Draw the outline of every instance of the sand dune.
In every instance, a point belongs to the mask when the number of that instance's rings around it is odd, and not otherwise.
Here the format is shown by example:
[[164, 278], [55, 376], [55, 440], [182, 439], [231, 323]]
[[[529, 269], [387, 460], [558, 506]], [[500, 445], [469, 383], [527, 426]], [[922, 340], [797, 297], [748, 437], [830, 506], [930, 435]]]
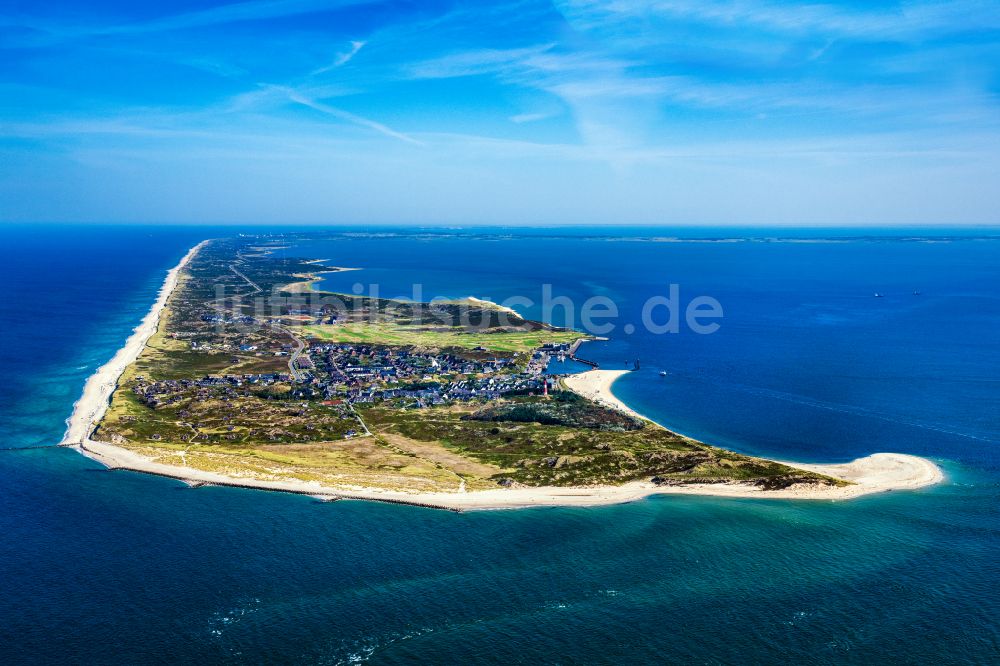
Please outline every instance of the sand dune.
[[[243, 487], [304, 494], [331, 499], [354, 499], [396, 502], [459, 510], [515, 508], [537, 506], [590, 506], [628, 502], [656, 494], [797, 499], [845, 499], [889, 490], [918, 488], [940, 482], [944, 475], [930, 460], [903, 454], [879, 453], [844, 464], [823, 465], [790, 463], [785, 464], [851, 481], [852, 485], [837, 487], [804, 484], [781, 490], [769, 491], [738, 483], [698, 484], [665, 487], [646, 482], [633, 482], [618, 486], [507, 488], [469, 492], [410, 493], [369, 488], [332, 488], [315, 483], [295, 480], [277, 481], [235, 477], [184, 467], [161, 464], [127, 449], [89, 439], [95, 425], [103, 417], [121, 374], [138, 357], [148, 340], [157, 329], [160, 316], [183, 268], [205, 243], [201, 243], [189, 251], [177, 266], [169, 271], [155, 303], [121, 349], [87, 381], [81, 398], [75, 403], [62, 444], [73, 447], [105, 465], [179, 479], [187, 482]], [[644, 418], [619, 400], [611, 391], [612, 383], [628, 371], [593, 370], [564, 379], [566, 387], [602, 404]]]
[[401, 503], [456, 510], [475, 510], [521, 508], [540, 506], [594, 506], [631, 502], [653, 495], [702, 495], [737, 498], [820, 500], [843, 500], [896, 489], [911, 489], [938, 483], [943, 477], [935, 464], [921, 458], [900, 454], [876, 454], [842, 465], [794, 465], [802, 468], [851, 480], [855, 485], [840, 487], [804, 485], [770, 491], [739, 483], [695, 484], [684, 486], [658, 486], [648, 482], [633, 482], [618, 486], [503, 488], [482, 491], [415, 493], [368, 488], [333, 488], [316, 483], [293, 480], [277, 481], [232, 477], [215, 473], [157, 463], [133, 452], [102, 442], [88, 441], [83, 448], [84, 453], [105, 465], [169, 477], [195, 484], [215, 484], [303, 494], [326, 499], [353, 499]]

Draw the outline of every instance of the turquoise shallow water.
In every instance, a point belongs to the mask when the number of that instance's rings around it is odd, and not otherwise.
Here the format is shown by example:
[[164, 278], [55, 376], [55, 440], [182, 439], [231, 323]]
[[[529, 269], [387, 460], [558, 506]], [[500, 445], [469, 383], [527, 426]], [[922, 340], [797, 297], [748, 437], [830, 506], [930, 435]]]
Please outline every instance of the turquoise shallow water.
[[[0, 452], [0, 661], [7, 663], [295, 662], [318, 663], [486, 662], [499, 663], [769, 663], [780, 660], [814, 663], [993, 663], [1000, 654], [1000, 475], [998, 242], [933, 243], [864, 240], [834, 244], [653, 244], [573, 238], [342, 240], [289, 250], [371, 269], [327, 278], [328, 285], [346, 290], [359, 281], [402, 293], [418, 278], [430, 295], [534, 296], [545, 281], [566, 295], [611, 294], [628, 322], [644, 299], [669, 283], [718, 298], [727, 312], [720, 332], [712, 336], [619, 334], [587, 351], [609, 368], [639, 356], [647, 370], [627, 376], [615, 389], [629, 403], [685, 432], [752, 453], [813, 460], [843, 460], [883, 449], [917, 453], [942, 461], [949, 481], [933, 489], [871, 497], [845, 503], [666, 498], [595, 509], [547, 509], [460, 514], [354, 502], [318, 504], [307, 498], [219, 488], [190, 489], [168, 480], [103, 470], [71, 451], [44, 449]], [[224, 230], [5, 228], [0, 275], [12, 294], [0, 305], [0, 422], [10, 448], [56, 443], [85, 378], [114, 352], [150, 304], [166, 270], [196, 241]]]

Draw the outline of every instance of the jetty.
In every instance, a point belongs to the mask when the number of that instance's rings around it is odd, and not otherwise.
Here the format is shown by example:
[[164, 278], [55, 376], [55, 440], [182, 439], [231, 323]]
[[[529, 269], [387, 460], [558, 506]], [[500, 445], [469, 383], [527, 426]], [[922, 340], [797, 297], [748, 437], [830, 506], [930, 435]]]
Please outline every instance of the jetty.
[[598, 362], [583, 358], [577, 355], [577, 352], [582, 344], [587, 340], [581, 338], [573, 343], [573, 344], [569, 349], [567, 355], [570, 360], [587, 365], [595, 369], [600, 367]]

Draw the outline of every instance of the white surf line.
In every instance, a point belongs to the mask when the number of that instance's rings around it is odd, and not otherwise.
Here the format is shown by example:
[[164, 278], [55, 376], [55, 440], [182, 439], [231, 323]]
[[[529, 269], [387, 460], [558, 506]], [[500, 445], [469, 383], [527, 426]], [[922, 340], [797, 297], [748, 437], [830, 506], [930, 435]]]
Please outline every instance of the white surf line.
[[[139, 355], [158, 326], [160, 315], [178, 281], [180, 272], [207, 240], [193, 248], [176, 267], [169, 272], [156, 302], [121, 350], [89, 379], [70, 419], [63, 445], [71, 446], [108, 467], [126, 469], [182, 480], [189, 483], [254, 488], [335, 498], [369, 500], [458, 510], [514, 508], [536, 506], [591, 506], [633, 501], [655, 494], [672, 494], [795, 499], [845, 499], [893, 489], [913, 489], [940, 482], [943, 477], [939, 468], [929, 460], [901, 454], [876, 454], [842, 465], [804, 465], [784, 463], [853, 481], [852, 485], [844, 487], [797, 487], [768, 491], [742, 484], [718, 484], [665, 487], [642, 481], [615, 486], [577, 487], [549, 487], [479, 490], [472, 492], [409, 492], [370, 488], [343, 490], [312, 481], [247, 479], [160, 463], [129, 450], [89, 439], [95, 425], [103, 416], [122, 373]], [[583, 380], [585, 386], [570, 387], [590, 393], [621, 409], [635, 413], [611, 392], [611, 385], [620, 373], [606, 370], [592, 370], [579, 376], [575, 383]]]
[[125, 369], [139, 357], [149, 339], [158, 329], [161, 314], [178, 282], [181, 271], [208, 241], [205, 240], [192, 247], [176, 266], [168, 271], [157, 298], [152, 307], [112, 359], [102, 366], [87, 380], [81, 396], [74, 404], [73, 412], [67, 420], [67, 428], [60, 445], [64, 446], [79, 447], [84, 444], [108, 409], [111, 398]]

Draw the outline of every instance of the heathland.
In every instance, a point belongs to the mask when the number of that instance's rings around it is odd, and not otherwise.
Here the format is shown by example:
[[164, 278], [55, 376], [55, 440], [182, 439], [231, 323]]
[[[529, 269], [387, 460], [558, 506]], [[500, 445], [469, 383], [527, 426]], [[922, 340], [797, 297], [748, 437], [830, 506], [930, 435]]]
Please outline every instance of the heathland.
[[[726, 451], [673, 432], [627, 409], [610, 395], [610, 380], [593, 384], [549, 372], [551, 358], [572, 355], [585, 334], [525, 319], [512, 311], [478, 299], [425, 303], [321, 292], [310, 287], [319, 273], [341, 270], [306, 257], [288, 257], [285, 245], [262, 238], [217, 239], [197, 247], [168, 278], [158, 303], [130, 342], [79, 403], [68, 440], [108, 464], [197, 481], [448, 506], [519, 506], [540, 503], [595, 503], [628, 499], [652, 492], [696, 492], [790, 496], [849, 496], [882, 488], [865, 482], [869, 469], [832, 476], [822, 467], [805, 468]], [[911, 460], [889, 475], [891, 488], [912, 485]]]

